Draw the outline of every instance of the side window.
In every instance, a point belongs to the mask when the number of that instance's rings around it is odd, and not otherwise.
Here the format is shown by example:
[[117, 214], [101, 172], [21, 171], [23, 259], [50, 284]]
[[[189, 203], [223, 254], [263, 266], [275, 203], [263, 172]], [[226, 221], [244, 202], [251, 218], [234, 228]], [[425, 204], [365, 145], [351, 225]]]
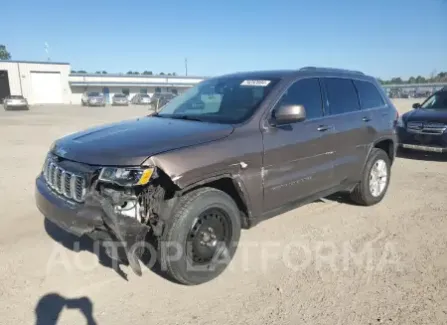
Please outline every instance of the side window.
[[377, 88], [373, 83], [365, 81], [361, 81], [355, 80], [354, 83], [357, 89], [362, 109], [366, 109], [378, 107], [385, 105], [385, 103]]
[[329, 109], [330, 114], [333, 115], [351, 112], [360, 110], [360, 107], [357, 92], [351, 79], [335, 78], [325, 78], [325, 83], [328, 103]]
[[313, 78], [309, 79], [303, 79], [298, 81], [291, 85], [281, 99], [279, 103], [281, 105], [303, 105], [306, 111], [306, 119], [318, 118], [323, 116], [322, 103], [321, 91], [319, 81], [317, 78]]

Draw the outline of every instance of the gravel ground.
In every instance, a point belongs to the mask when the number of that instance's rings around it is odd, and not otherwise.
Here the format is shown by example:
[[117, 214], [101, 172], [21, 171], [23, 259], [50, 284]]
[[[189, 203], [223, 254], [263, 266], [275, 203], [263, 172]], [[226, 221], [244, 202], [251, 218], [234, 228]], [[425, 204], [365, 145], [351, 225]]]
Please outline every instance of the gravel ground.
[[[314, 203], [269, 220], [248, 231], [243, 232], [241, 246], [228, 270], [215, 280], [196, 287], [181, 286], [168, 281], [147, 268], [140, 279], [125, 265], [115, 271], [103, 255], [95, 256], [92, 242], [83, 240], [79, 249], [73, 246], [76, 239], [63, 233], [43, 219], [34, 204], [34, 178], [39, 172], [45, 155], [53, 139], [89, 126], [144, 114], [145, 107], [86, 108], [77, 106], [38, 106], [27, 112], [0, 112], [0, 183], [2, 214], [0, 221], [0, 324], [83, 324], [86, 315], [94, 318], [97, 324], [303, 324], [447, 324], [447, 228], [445, 200], [447, 189], [447, 160], [437, 156], [412, 155], [396, 159], [388, 195], [381, 204], [368, 208], [358, 207], [334, 200]], [[411, 107], [411, 100], [395, 100], [402, 113]]]

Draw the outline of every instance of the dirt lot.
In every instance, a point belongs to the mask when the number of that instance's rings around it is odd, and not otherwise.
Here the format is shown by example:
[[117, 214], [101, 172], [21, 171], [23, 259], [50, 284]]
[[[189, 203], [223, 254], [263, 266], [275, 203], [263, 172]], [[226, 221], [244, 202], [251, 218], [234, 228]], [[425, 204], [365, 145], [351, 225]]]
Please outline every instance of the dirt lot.
[[[91, 253], [93, 244], [84, 239], [78, 253], [74, 247], [74, 238], [45, 223], [34, 204], [34, 178], [39, 172], [45, 155], [53, 139], [89, 126], [144, 114], [144, 107], [122, 108], [87, 108], [71, 106], [34, 107], [28, 112], [0, 112], [0, 203], [3, 211], [0, 223], [0, 324], [84, 324], [84, 315], [92, 315], [97, 324], [291, 324], [447, 324], [447, 209], [445, 205], [447, 189], [447, 159], [421, 155], [398, 158], [395, 164], [389, 193], [383, 202], [375, 207], [364, 208], [333, 201], [314, 203], [265, 222], [243, 233], [241, 245], [230, 268], [216, 280], [200, 286], [186, 287], [171, 283], [146, 268], [141, 278], [134, 275], [129, 268], [121, 265], [121, 271], [115, 271], [104, 256]], [[401, 100], [395, 102], [401, 111], [411, 108], [411, 100]]]

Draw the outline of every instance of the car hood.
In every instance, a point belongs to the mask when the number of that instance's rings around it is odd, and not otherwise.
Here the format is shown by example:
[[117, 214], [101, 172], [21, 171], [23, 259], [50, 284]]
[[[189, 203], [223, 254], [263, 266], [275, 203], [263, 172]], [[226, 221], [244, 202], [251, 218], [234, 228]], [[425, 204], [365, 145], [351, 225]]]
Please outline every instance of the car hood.
[[403, 118], [406, 122], [413, 121], [428, 122], [447, 123], [447, 109], [416, 109], [414, 110], [409, 112], [403, 115]]
[[52, 149], [53, 153], [66, 159], [92, 165], [113, 166], [134, 166], [142, 164], [150, 156], [163, 152], [217, 140], [230, 135], [233, 131], [233, 125], [211, 123], [155, 117], [143, 117], [92, 128], [66, 136], [56, 141]]

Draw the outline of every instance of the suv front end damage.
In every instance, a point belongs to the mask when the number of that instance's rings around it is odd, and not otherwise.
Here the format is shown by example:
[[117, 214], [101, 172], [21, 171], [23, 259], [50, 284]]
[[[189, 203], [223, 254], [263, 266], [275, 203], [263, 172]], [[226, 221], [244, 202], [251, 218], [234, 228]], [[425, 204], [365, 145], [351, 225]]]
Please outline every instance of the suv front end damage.
[[[58, 159], [50, 156], [45, 164], [43, 171], [36, 180], [36, 203], [38, 208], [44, 216], [64, 230], [78, 236], [86, 235], [96, 240], [107, 241], [106, 251], [111, 258], [118, 259], [118, 244], [125, 252], [127, 261], [136, 274], [141, 275], [139, 260], [146, 244], [146, 238], [148, 234], [160, 237], [165, 216], [174, 201], [175, 186], [163, 172], [154, 168], [97, 168], [84, 166], [83, 172], [79, 172], [79, 164], [68, 161], [54, 162]], [[77, 180], [82, 177], [86, 185], [80, 194]], [[110, 243], [115, 243], [114, 247], [109, 247]], [[77, 171], [73, 173], [73, 165]], [[68, 181], [67, 175], [71, 175]]]

